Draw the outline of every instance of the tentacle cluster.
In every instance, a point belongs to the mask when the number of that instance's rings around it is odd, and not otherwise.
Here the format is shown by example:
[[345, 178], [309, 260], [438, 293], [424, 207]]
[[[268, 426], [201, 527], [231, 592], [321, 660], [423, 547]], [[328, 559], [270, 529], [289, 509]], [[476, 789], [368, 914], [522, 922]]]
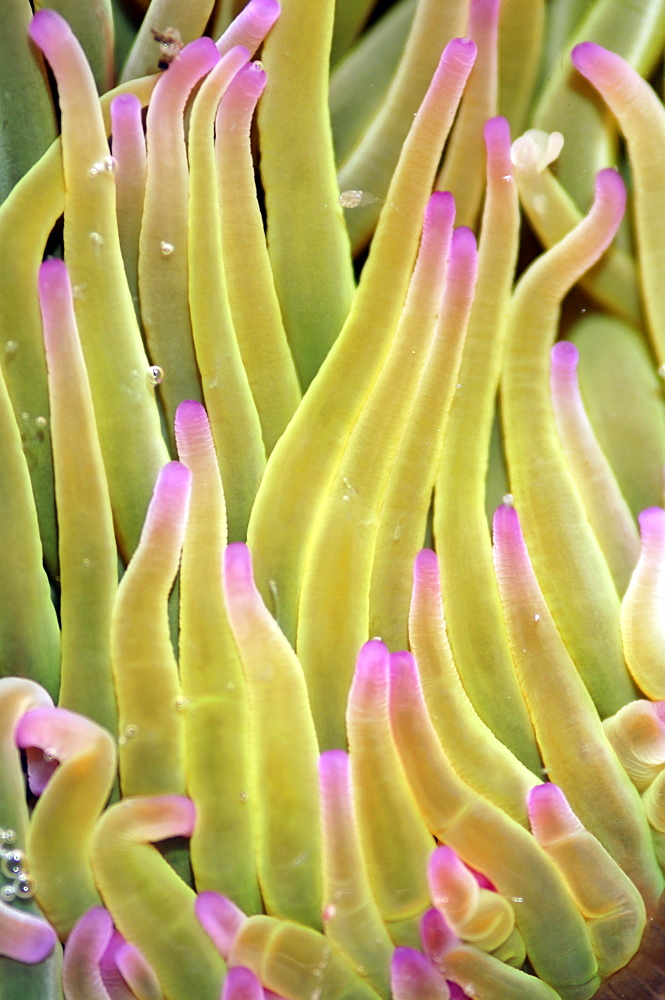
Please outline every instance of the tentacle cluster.
[[[4, 343], [0, 399], [0, 517], [6, 526], [0, 567], [0, 976], [27, 1000], [379, 1000], [571, 1000], [662, 993], [665, 866], [665, 559], [663, 354], [662, 230], [665, 194], [658, 152], [665, 146], [665, 110], [647, 78], [665, 39], [665, 2], [653, 0], [639, 16], [614, 0], [596, 0], [587, 16], [551, 0], [548, 53], [543, 0], [406, 0], [361, 34], [370, 3], [257, 0], [216, 5], [217, 41], [202, 36], [212, 4], [184, 3], [180, 27], [144, 23], [115, 92], [96, 28], [41, 9], [28, 25], [39, 79], [47, 62], [56, 80], [62, 134], [12, 188], [0, 210], [0, 343]], [[520, 203], [545, 251], [536, 257], [520, 239]], [[328, 104], [328, 64], [359, 34], [358, 47], [334, 67]], [[51, 96], [34, 121], [51, 141]], [[635, 243], [621, 228], [627, 202], [634, 214]], [[138, 79], [154, 54], [162, 73]], [[536, 96], [539, 58], [551, 71]]]

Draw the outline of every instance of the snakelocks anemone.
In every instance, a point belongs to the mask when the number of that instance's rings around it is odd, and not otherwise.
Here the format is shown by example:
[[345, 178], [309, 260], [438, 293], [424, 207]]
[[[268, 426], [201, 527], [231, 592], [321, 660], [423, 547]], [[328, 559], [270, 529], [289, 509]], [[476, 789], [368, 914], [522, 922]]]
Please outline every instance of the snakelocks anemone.
[[1, 1000], [651, 1000], [665, 996], [665, 211], [664, 0], [135, 0], [4, 0], [0, 39], [0, 995]]

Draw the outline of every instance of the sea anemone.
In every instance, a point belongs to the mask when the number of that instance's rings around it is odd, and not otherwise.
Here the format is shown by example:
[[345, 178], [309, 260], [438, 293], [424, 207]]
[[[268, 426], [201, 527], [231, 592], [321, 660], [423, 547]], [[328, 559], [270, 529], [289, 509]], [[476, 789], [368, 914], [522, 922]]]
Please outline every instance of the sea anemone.
[[0, 140], [0, 345], [0, 517], [5, 526], [0, 562], [0, 979], [10, 1000], [556, 1000], [661, 997], [665, 986], [665, 530], [664, 184], [658, 151], [665, 149], [665, 112], [653, 80], [665, 39], [665, 2], [539, 0], [319, 0], [153, 0], [143, 16], [118, 2], [32, 4], [11, 0], [0, 40], [3, 124]]

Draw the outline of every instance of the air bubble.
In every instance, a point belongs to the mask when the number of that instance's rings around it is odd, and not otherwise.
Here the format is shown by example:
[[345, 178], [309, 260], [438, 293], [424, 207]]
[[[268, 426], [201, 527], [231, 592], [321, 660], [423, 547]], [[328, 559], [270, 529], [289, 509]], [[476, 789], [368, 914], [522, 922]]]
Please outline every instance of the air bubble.
[[506, 493], [502, 498], [502, 504], [508, 507], [513, 507], [514, 503], [514, 497], [511, 493]]
[[235, 685], [233, 681], [228, 681], [226, 685], [227, 690], [232, 691], [235, 689]]
[[117, 159], [112, 155], [108, 155], [101, 160], [93, 164], [93, 165], [88, 171], [89, 178], [93, 179], [102, 174], [113, 174], [116, 172], [118, 165]]
[[82, 559], [82, 565], [84, 568], [88, 568], [92, 565], [92, 561], [90, 558], [86, 557]]
[[160, 241], [160, 251], [163, 257], [167, 257], [173, 254], [175, 248], [173, 244], [169, 242], [165, 241]]
[[104, 243], [104, 240], [101, 234], [95, 231], [91, 231], [89, 235], [89, 240], [93, 245], [98, 247], [102, 247]]
[[55, 749], [51, 748], [47, 748], [43, 750], [43, 757], [44, 761], [48, 762], [52, 762], [56, 760], [56, 753]]
[[263, 69], [263, 65], [261, 61], [260, 60], [256, 60], [251, 63], [252, 68], [256, 71], [262, 71]]
[[10, 878], [15, 878], [24, 872], [25, 864], [25, 856], [23, 852], [17, 849], [13, 849], [5, 853], [0, 861], [0, 870], [5, 877]]
[[7, 844], [13, 844], [16, 839], [16, 831], [10, 828], [5, 829], [0, 829], [0, 842]]
[[240, 792], [239, 793], [239, 797], [240, 801], [245, 802], [247, 802], [249, 798], [249, 793], [246, 791], [242, 791]]
[[35, 883], [33, 877], [26, 873], [22, 873], [13, 883], [13, 887], [17, 896], [21, 898], [32, 898], [35, 890]]
[[18, 349], [18, 342], [14, 340], [8, 340], [5, 344], [5, 355], [12, 355], [16, 353]]
[[131, 739], [135, 737], [138, 733], [138, 727], [132, 724], [128, 724], [125, 728], [124, 732], [126, 739]]
[[175, 707], [177, 711], [181, 712], [185, 711], [187, 704], [186, 699], [182, 696], [177, 696], [175, 700]]
[[540, 614], [535, 614], [534, 617], [534, 621], [538, 622], [541, 618]]
[[163, 381], [164, 375], [163, 369], [160, 366], [154, 365], [149, 367], [147, 375], [149, 383], [153, 386], [157, 386]]
[[513, 896], [511, 898], [514, 903], [522, 903], [523, 901], [523, 897], [519, 896]]
[[38, 427], [43, 427], [47, 426], [48, 421], [46, 417], [42, 416], [37, 416], [35, 419], [35, 425]]
[[17, 894], [15, 888], [13, 884], [4, 884], [0, 890], [0, 896], [4, 902], [10, 903], [15, 899]]
[[379, 198], [371, 193], [356, 189], [352, 189], [341, 192], [338, 198], [338, 202], [342, 208], [351, 209], [364, 206], [378, 202]]

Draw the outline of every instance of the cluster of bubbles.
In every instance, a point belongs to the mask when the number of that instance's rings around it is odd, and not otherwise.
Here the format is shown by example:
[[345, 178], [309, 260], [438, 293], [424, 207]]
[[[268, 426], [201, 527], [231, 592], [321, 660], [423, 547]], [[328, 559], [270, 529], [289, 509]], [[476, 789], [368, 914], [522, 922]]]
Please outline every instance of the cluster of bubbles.
[[15, 846], [16, 834], [14, 830], [0, 828], [0, 872], [5, 881], [0, 890], [0, 896], [7, 904], [18, 898], [26, 899], [32, 897], [34, 893], [34, 880], [29, 873], [24, 852]]
[[114, 174], [117, 169], [117, 161], [114, 156], [108, 155], [98, 162], [94, 164], [88, 171], [88, 175], [91, 179], [104, 174]]

